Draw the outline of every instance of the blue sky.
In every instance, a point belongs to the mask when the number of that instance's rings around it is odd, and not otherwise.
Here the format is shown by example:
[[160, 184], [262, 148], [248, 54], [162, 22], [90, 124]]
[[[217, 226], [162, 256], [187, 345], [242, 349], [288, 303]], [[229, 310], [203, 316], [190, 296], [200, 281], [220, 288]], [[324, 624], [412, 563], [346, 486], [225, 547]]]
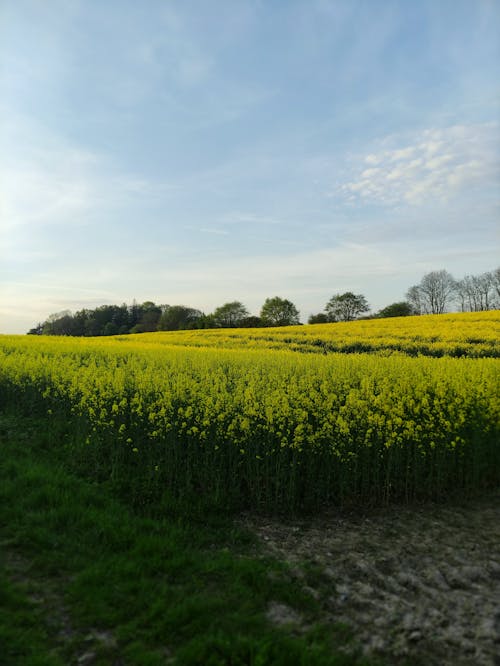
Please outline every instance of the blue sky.
[[209, 312], [226, 301], [240, 300], [256, 315], [266, 297], [277, 295], [294, 301], [303, 319], [322, 309], [332, 295], [348, 290], [364, 294], [374, 311], [398, 299], [428, 271], [445, 268], [457, 277], [492, 270], [498, 263], [500, 120], [500, 4], [495, 0], [241, 0], [188, 1], [148, 0], [2, 0], [0, 7], [0, 229], [0, 332], [22, 333], [53, 312], [134, 300], [187, 305]]

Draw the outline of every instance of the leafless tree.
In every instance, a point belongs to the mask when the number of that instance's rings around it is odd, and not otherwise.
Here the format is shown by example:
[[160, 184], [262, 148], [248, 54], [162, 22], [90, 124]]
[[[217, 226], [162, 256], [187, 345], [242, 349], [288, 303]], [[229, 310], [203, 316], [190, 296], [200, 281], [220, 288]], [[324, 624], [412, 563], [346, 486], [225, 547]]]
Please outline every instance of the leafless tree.
[[406, 295], [407, 299], [416, 312], [428, 314], [441, 314], [445, 312], [448, 304], [453, 298], [456, 287], [456, 282], [452, 275], [444, 270], [429, 272], [422, 279], [419, 285], [415, 285], [409, 289]]
[[496, 268], [491, 274], [492, 278], [493, 307], [500, 308], [500, 267]]
[[423, 303], [422, 300], [419, 285], [414, 285], [408, 289], [406, 294], [406, 298], [412, 309], [415, 314], [419, 315], [424, 313]]
[[495, 307], [496, 297], [498, 296], [495, 283], [495, 274], [499, 272], [498, 279], [498, 288], [500, 291], [500, 269], [494, 272], [487, 272], [475, 276], [467, 275], [456, 283], [456, 294], [462, 311], [482, 311], [489, 310]]

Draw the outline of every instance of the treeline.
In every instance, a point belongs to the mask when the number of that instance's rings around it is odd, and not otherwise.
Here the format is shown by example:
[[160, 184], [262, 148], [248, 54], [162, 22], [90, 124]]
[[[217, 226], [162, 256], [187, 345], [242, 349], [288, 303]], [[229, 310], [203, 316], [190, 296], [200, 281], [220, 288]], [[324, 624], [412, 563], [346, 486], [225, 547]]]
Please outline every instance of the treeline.
[[321, 323], [352, 320], [364, 315], [364, 318], [379, 318], [431, 314], [442, 314], [453, 309], [465, 312], [475, 312], [491, 310], [500, 308], [500, 268], [477, 275], [467, 275], [458, 280], [446, 270], [433, 271], [424, 275], [420, 283], [409, 288], [406, 293], [406, 300], [390, 304], [377, 312], [367, 315], [369, 308], [364, 295], [348, 292], [334, 296], [326, 305], [323, 312], [310, 316], [308, 323]]
[[46, 321], [31, 329], [27, 334], [40, 335], [86, 336], [103, 336], [120, 335], [149, 332], [213, 328], [277, 326], [300, 324], [299, 312], [291, 301], [277, 297], [266, 299], [259, 316], [252, 316], [244, 305], [238, 301], [229, 302], [219, 307], [212, 313], [206, 314], [197, 309], [183, 305], [158, 305], [151, 301], [147, 301], [141, 304], [104, 305], [93, 309], [83, 309], [73, 314], [68, 310], [50, 315]]
[[478, 275], [466, 275], [461, 279], [457, 280], [447, 270], [434, 271], [427, 274], [423, 277], [420, 283], [409, 288], [406, 295], [407, 301], [415, 314], [441, 314], [447, 311], [452, 303], [457, 306], [459, 311], [466, 312], [477, 312], [500, 308], [500, 267], [493, 271], [489, 271]]
[[[31, 329], [27, 334], [42, 335], [88, 336], [106, 336], [161, 331], [220, 328], [283, 326], [300, 324], [299, 311], [291, 301], [276, 296], [265, 300], [258, 316], [253, 316], [239, 300], [223, 304], [212, 313], [206, 314], [197, 309], [183, 305], [158, 305], [149, 300], [141, 304], [104, 305], [93, 309], [83, 309], [73, 314], [68, 310], [50, 315], [46, 321]], [[461, 311], [482, 311], [500, 308], [500, 267], [495, 270], [478, 275], [466, 275], [460, 281], [444, 270], [430, 272], [423, 277], [420, 283], [409, 288], [406, 294], [406, 300], [390, 304], [377, 312], [368, 315], [370, 308], [364, 295], [348, 292], [332, 296], [322, 312], [309, 316], [308, 324], [348, 321], [362, 317], [375, 318], [429, 314], [440, 314], [450, 310], [453, 304]]]

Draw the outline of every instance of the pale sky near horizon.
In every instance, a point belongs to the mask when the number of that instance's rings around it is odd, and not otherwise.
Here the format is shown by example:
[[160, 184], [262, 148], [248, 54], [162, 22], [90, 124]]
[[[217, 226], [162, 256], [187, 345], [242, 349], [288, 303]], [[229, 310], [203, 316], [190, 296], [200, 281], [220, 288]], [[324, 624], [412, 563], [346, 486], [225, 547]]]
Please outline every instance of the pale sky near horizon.
[[183, 0], [0, 0], [0, 333], [23, 333], [53, 312], [134, 300], [187, 305], [209, 312], [227, 301], [240, 300], [256, 315], [266, 297], [277, 295], [294, 301], [304, 320], [323, 309], [331, 295], [347, 291], [364, 294], [374, 311], [397, 300], [428, 271], [445, 269], [457, 277], [495, 269], [499, 262], [500, 177], [500, 3], [496, 0], [215, 0], [211, 2]]

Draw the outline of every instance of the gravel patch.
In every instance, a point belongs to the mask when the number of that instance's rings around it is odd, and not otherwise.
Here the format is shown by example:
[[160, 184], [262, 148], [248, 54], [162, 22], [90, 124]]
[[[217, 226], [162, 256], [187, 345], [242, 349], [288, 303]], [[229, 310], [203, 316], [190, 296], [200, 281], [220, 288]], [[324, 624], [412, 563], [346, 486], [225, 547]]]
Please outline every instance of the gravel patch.
[[[345, 624], [352, 628], [364, 654], [376, 656], [391, 664], [416, 663], [440, 666], [500, 666], [500, 494], [493, 497], [453, 506], [428, 505], [415, 507], [390, 507], [366, 512], [362, 515], [330, 512], [310, 519], [290, 523], [247, 516], [243, 520], [245, 526], [256, 532], [268, 553], [288, 562], [297, 585], [320, 601], [323, 622]], [[316, 572], [314, 584], [307, 579], [312, 569]]]

